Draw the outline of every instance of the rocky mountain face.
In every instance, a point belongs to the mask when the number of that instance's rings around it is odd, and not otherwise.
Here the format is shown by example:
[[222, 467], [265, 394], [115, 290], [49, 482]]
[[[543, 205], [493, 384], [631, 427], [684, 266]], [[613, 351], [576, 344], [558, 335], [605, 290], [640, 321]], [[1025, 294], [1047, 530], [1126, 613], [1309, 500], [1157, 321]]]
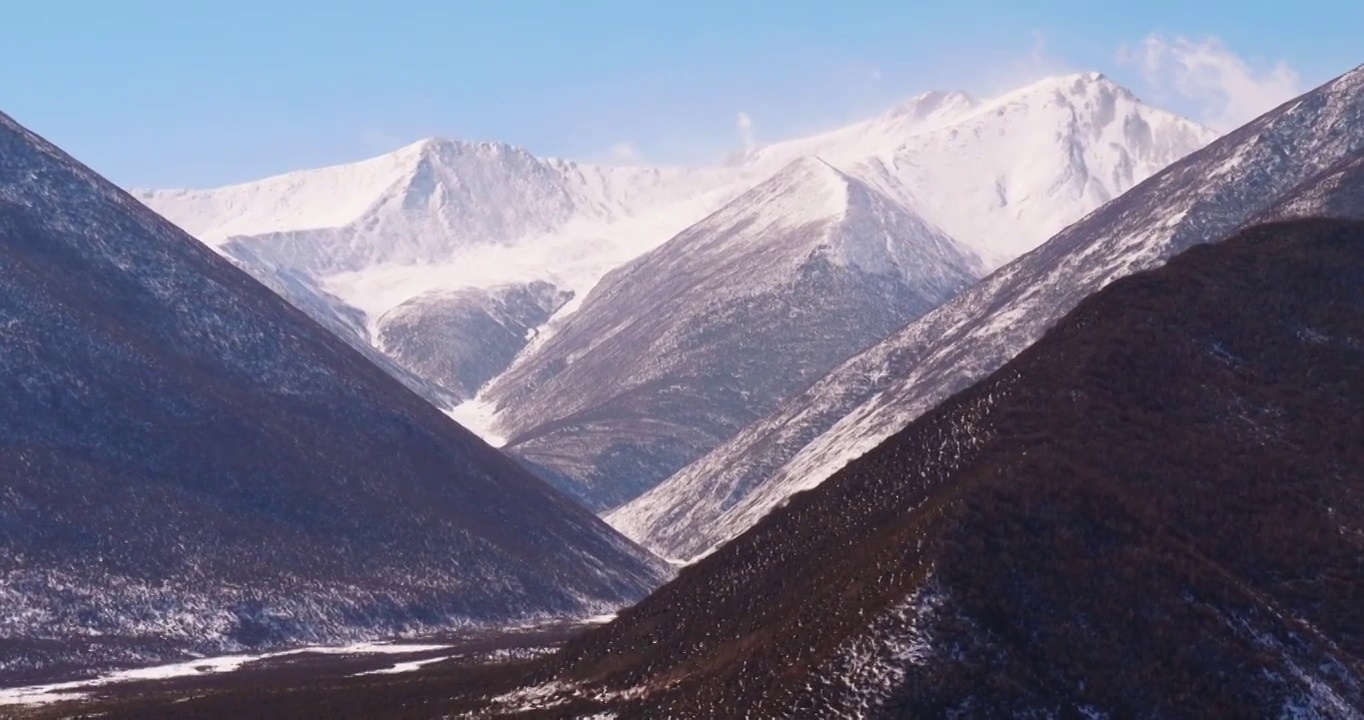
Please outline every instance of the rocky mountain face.
[[637, 600], [663, 580], [666, 570], [651, 556], [471, 434], [259, 283], [50, 144], [0, 114], [0, 478], [0, 674], [9, 682], [118, 664], [136, 664], [200, 653], [357, 639], [460, 624], [501, 624], [549, 614], [587, 615]]
[[[667, 557], [691, 559], [749, 527], [793, 493], [814, 486], [952, 394], [1000, 367], [1036, 339], [1083, 298], [1123, 275], [1158, 265], [1185, 248], [1221, 238], [1295, 193], [1296, 187], [1364, 149], [1364, 71], [1362, 67], [1291, 101], [1150, 178], [943, 305], [852, 358], [775, 410], [609, 518], [616, 527]], [[1341, 165], [1342, 178], [1355, 166]]]
[[871, 187], [818, 160], [801, 159], [676, 238], [608, 275], [567, 319], [485, 391], [509, 440], [504, 448], [554, 476], [572, 478], [563, 487], [597, 510], [627, 501], [761, 415], [781, 399], [817, 379], [852, 350], [867, 345], [952, 296], [980, 276], [980, 260], [931, 225]]
[[562, 291], [545, 281], [533, 281], [526, 284], [488, 288], [430, 292], [407, 301], [382, 316], [377, 323], [378, 334], [377, 347], [415, 376], [432, 379], [462, 397], [472, 397], [478, 389], [506, 368], [551, 316], [574, 297], [571, 291]]
[[954, 395], [812, 490], [800, 494], [610, 624], [573, 642], [520, 690], [492, 699], [490, 715], [538, 711], [537, 717], [720, 717], [740, 708], [753, 717], [1359, 717], [1364, 707], [1364, 619], [1357, 607], [1364, 583], [1364, 303], [1364, 222], [1313, 220], [1251, 227], [1225, 242], [1194, 247], [1160, 268], [1118, 279], [1076, 306], [1032, 346], [976, 384]]

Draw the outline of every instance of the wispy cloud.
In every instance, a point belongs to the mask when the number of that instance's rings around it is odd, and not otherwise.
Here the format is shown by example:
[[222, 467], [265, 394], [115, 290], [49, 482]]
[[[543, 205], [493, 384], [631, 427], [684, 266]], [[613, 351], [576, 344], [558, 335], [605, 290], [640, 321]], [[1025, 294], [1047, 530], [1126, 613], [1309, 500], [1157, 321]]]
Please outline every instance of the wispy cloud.
[[746, 152], [752, 151], [755, 147], [754, 130], [754, 124], [752, 119], [746, 112], [740, 111], [737, 116], [737, 130], [739, 134], [743, 149]]
[[985, 97], [990, 97], [1014, 90], [1047, 77], [1062, 75], [1077, 71], [1067, 61], [1059, 57], [1053, 52], [1046, 34], [1039, 30], [1032, 30], [1029, 34], [1031, 41], [1024, 53], [1015, 51], [1008, 56], [991, 57], [988, 67], [974, 71], [973, 89]]
[[370, 150], [384, 152], [392, 151], [404, 145], [404, 141], [391, 133], [379, 128], [370, 128], [360, 131], [360, 141]]
[[641, 157], [638, 147], [633, 142], [627, 141], [621, 141], [611, 146], [607, 152], [607, 157], [611, 163], [621, 165], [636, 165], [640, 163]]
[[1150, 35], [1137, 46], [1120, 48], [1117, 59], [1120, 63], [1137, 67], [1151, 90], [1168, 98], [1173, 96], [1193, 104], [1199, 115], [1198, 120], [1218, 130], [1227, 131], [1235, 128], [1302, 92], [1302, 81], [1299, 73], [1282, 61], [1257, 67], [1232, 51], [1218, 38], [1211, 36], [1196, 41], [1180, 36], [1169, 39], [1159, 35]]

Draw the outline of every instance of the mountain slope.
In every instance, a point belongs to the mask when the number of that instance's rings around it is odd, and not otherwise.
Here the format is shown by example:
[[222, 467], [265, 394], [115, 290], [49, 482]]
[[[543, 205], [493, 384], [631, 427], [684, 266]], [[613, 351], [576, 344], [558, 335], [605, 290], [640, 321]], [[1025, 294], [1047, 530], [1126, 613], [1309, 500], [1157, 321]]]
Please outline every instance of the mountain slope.
[[561, 485], [593, 508], [608, 508], [629, 500], [826, 372], [841, 359], [950, 297], [978, 277], [979, 260], [926, 222], [869, 187], [815, 158], [796, 160], [767, 181], [662, 246], [610, 274], [554, 332], [490, 386], [483, 396], [499, 410], [497, 430], [509, 438], [505, 448], [554, 475], [570, 478]]
[[1332, 165], [1320, 174], [1289, 193], [1256, 219], [1262, 222], [1312, 217], [1364, 219], [1364, 147]]
[[457, 425], [263, 286], [45, 141], [0, 114], [0, 414], [0, 672], [8, 681], [111, 664], [147, 662], [185, 653], [333, 641], [464, 623], [505, 623], [547, 613], [584, 614], [638, 599], [664, 576], [658, 561]]
[[1157, 264], [1187, 247], [1225, 236], [1326, 167], [1364, 148], [1364, 71], [1362, 67], [1290, 102], [1163, 171], [1065, 230], [1041, 247], [1006, 266], [944, 305], [846, 362], [811, 387], [609, 519], [624, 532], [669, 557], [688, 559], [743, 531], [794, 492], [814, 486], [955, 391], [999, 367], [1087, 295], [1116, 278]]
[[1162, 268], [1119, 280], [1084, 301], [1034, 345], [984, 380], [943, 403], [817, 488], [801, 494], [613, 622], [572, 643], [540, 675], [538, 689], [504, 697], [505, 710], [525, 698], [550, 708], [576, 696], [575, 713], [612, 710], [620, 717], [708, 718], [730, 715], [735, 707], [754, 717], [1359, 717], [1364, 707], [1364, 618], [1356, 608], [1364, 583], [1364, 224], [1350, 221], [1305, 221], [1252, 228], [1225, 243], [1193, 248]]

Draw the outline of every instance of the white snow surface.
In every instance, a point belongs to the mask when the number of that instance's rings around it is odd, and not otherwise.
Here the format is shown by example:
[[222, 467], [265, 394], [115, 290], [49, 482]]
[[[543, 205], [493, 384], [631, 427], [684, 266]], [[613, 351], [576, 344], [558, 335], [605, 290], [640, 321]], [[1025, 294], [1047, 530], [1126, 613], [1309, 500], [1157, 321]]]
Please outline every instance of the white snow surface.
[[866, 630], [841, 646], [832, 665], [839, 670], [821, 670], [815, 677], [840, 689], [840, 710], [828, 717], [852, 720], [874, 717], [891, 695], [902, 688], [911, 668], [928, 664], [934, 651], [930, 626], [949, 599], [932, 580], [931, 577], [889, 610], [884, 616], [869, 624]]
[[987, 376], [1029, 345], [1085, 297], [1118, 278], [1157, 265], [1191, 245], [1219, 240], [1253, 219], [1298, 185], [1364, 149], [1364, 66], [1261, 117], [1075, 223], [1042, 246], [1007, 265], [947, 303], [847, 361], [805, 391], [637, 499], [605, 516], [617, 529], [675, 563], [692, 560], [747, 529], [793, 493], [815, 486], [952, 394]]
[[394, 674], [413, 672], [425, 666], [451, 659], [457, 656], [438, 656], [436, 657], [398, 663], [389, 667], [356, 673], [355, 676]]
[[[254, 655], [233, 655], [198, 659], [150, 667], [116, 671], [90, 679], [15, 688], [0, 688], [0, 705], [36, 705], [83, 699], [88, 692], [105, 686], [130, 682], [168, 679], [236, 671], [251, 663], [269, 659], [306, 654], [355, 655], [404, 654], [447, 649], [448, 645], [386, 643], [367, 642], [340, 646], [320, 646]], [[414, 662], [425, 664], [445, 658]]]
[[[960, 93], [927, 92], [873, 119], [817, 135], [764, 147], [723, 166], [682, 168], [606, 167], [542, 158], [503, 143], [425, 140], [363, 162], [302, 171], [218, 189], [133, 191], [138, 199], [226, 255], [247, 254], [272, 266], [298, 272], [367, 318], [370, 334], [384, 312], [429, 291], [488, 287], [543, 280], [577, 295], [557, 316], [570, 315], [606, 273], [655, 248], [801, 158], [816, 157], [898, 201], [980, 255], [991, 268], [1029, 249], [1068, 223], [1215, 137], [1210, 130], [1149, 106], [1099, 74], [1087, 73], [1049, 79], [983, 103]], [[813, 209], [838, 200], [832, 195], [811, 199]]]

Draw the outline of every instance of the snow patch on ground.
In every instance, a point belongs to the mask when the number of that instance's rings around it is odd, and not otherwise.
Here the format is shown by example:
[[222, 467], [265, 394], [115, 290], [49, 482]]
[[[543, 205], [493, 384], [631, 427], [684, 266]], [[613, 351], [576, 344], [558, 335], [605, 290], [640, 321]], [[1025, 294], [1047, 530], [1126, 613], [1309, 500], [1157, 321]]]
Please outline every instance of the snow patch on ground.
[[402, 654], [441, 650], [450, 646], [431, 644], [398, 644], [366, 642], [343, 646], [310, 647], [256, 655], [234, 655], [200, 659], [150, 667], [117, 671], [91, 679], [5, 689], [0, 689], [0, 705], [33, 705], [83, 699], [90, 691], [106, 686], [129, 682], [170, 679], [236, 671], [251, 663], [269, 659], [306, 654], [347, 655]]
[[459, 424], [477, 435], [487, 443], [496, 448], [500, 448], [505, 444], [507, 439], [494, 430], [495, 422], [495, 409], [492, 404], [475, 398], [462, 403], [451, 409], [443, 411]]
[[850, 720], [871, 717], [904, 683], [911, 667], [925, 665], [933, 652], [932, 638], [927, 628], [938, 612], [948, 601], [948, 597], [930, 579], [891, 609], [889, 613], [871, 625], [864, 634], [847, 643], [838, 653], [829, 681], [843, 690], [845, 712], [839, 716]]
[[439, 656], [436, 657], [400, 663], [394, 665], [389, 667], [357, 673], [353, 676], [360, 676], [390, 674], [397, 674], [415, 671], [425, 666], [451, 659], [457, 656]]

